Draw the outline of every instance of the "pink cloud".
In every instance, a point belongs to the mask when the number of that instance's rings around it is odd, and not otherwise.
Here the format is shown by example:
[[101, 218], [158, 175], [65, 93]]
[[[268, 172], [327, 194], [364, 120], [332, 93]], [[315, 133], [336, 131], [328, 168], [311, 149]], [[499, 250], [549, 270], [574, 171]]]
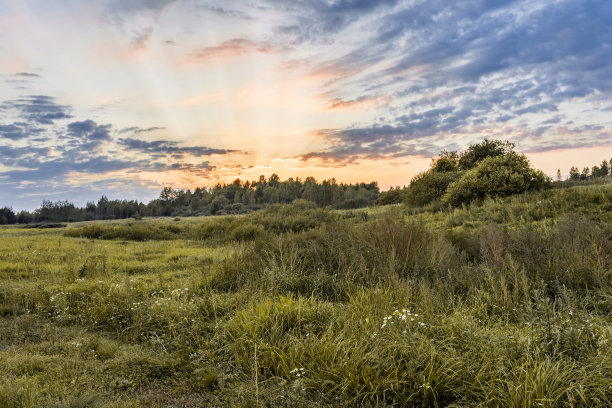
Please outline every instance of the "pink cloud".
[[222, 59], [234, 57], [251, 52], [267, 53], [272, 52], [272, 47], [264, 43], [258, 43], [247, 39], [239, 38], [235, 38], [221, 43], [221, 44], [214, 46], [206, 47], [197, 51], [192, 58], [195, 60], [201, 62], [218, 59]]
[[331, 110], [358, 111], [370, 109], [388, 105], [391, 100], [391, 96], [375, 96], [371, 97], [362, 97], [352, 100], [344, 100], [340, 98], [335, 98], [328, 101], [326, 108]]

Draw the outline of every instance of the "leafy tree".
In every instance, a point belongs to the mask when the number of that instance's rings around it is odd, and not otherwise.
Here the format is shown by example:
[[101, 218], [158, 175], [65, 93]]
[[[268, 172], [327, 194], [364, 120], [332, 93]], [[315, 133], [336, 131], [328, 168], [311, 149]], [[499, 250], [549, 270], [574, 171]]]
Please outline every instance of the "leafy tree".
[[12, 208], [8, 207], [3, 207], [5, 208], [0, 208], [0, 225], [13, 224], [17, 223], [17, 217], [16, 217], [14, 212], [13, 212]]
[[577, 167], [572, 166], [569, 173], [569, 179], [572, 181], [579, 181], [581, 176], [580, 172]]
[[401, 190], [399, 186], [396, 188], [391, 187], [388, 191], [381, 192], [378, 198], [375, 200], [374, 205], [381, 205], [398, 204], [404, 202], [404, 194], [402, 188]]
[[212, 215], [218, 214], [219, 213], [226, 207], [230, 204], [229, 200], [226, 197], [222, 196], [217, 196], [212, 200], [211, 205], [210, 211]]
[[601, 176], [604, 177], [610, 174], [610, 167], [607, 161], [605, 160], [603, 160], [600, 166], [600, 168]]
[[582, 180], [586, 180], [590, 178], [590, 170], [588, 167], [584, 167], [582, 172], [580, 176], [581, 181]]
[[82, 211], [78, 209], [71, 203], [67, 201], [61, 201], [53, 202], [49, 200], [43, 200], [40, 208], [35, 211], [34, 216], [35, 220], [44, 222], [49, 221], [55, 222], [64, 221], [74, 221], [79, 219]]
[[600, 166], [593, 166], [591, 173], [593, 178], [603, 177], [607, 176], [609, 172], [609, 168], [608, 163], [605, 159], [601, 164]]
[[32, 222], [34, 218], [32, 214], [26, 211], [20, 211], [17, 215], [17, 223], [22, 224], [27, 224]]

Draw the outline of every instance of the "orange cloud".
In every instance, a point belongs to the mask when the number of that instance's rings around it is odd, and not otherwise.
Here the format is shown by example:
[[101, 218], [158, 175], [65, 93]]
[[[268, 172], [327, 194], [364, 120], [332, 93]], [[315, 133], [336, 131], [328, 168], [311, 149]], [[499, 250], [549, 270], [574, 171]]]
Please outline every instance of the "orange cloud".
[[272, 47], [264, 43], [259, 43], [243, 38], [236, 38], [226, 41], [225, 41], [218, 45], [204, 48], [197, 51], [192, 58], [192, 62], [203, 62], [228, 58], [235, 57], [251, 52], [268, 53], [272, 52]]
[[326, 108], [332, 110], [355, 111], [360, 111], [379, 107], [388, 105], [391, 100], [391, 96], [376, 96], [374, 97], [362, 97], [352, 100], [346, 101], [340, 98], [335, 98], [328, 101]]

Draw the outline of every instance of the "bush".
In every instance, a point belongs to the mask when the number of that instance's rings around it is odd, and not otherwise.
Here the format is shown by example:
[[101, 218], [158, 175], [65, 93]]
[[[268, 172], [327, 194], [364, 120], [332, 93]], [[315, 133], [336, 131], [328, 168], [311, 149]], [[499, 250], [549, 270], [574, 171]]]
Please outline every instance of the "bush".
[[404, 190], [397, 188], [398, 189], [391, 188], [390, 190], [386, 191], [380, 193], [379, 197], [375, 200], [374, 205], [378, 206], [381, 205], [398, 204], [404, 202]]
[[552, 182], [542, 171], [533, 169], [525, 156], [514, 153], [509, 153], [501, 156], [486, 158], [475, 167], [467, 172], [457, 181], [448, 185], [448, 189], [443, 198], [444, 202], [457, 207], [463, 203], [468, 203], [474, 200], [482, 200], [486, 197], [504, 197], [523, 192], [552, 187]]
[[463, 170], [469, 170], [477, 166], [479, 163], [488, 158], [494, 158], [514, 153], [514, 144], [508, 141], [496, 140], [491, 140], [485, 139], [484, 141], [478, 144], [471, 145], [460, 157], [458, 161], [459, 167]]
[[427, 171], [420, 174], [413, 178], [405, 195], [405, 202], [410, 206], [423, 206], [442, 198], [446, 192], [448, 186], [459, 179], [463, 173], [459, 172], [439, 172]]

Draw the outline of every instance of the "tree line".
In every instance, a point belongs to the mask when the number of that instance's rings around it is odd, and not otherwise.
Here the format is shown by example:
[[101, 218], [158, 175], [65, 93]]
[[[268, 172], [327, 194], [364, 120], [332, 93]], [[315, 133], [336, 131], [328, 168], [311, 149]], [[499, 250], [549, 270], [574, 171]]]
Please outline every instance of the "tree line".
[[[131, 200], [110, 200], [103, 195], [97, 202], [88, 202], [85, 207], [80, 208], [67, 201], [43, 201], [42, 206], [33, 212], [21, 211], [16, 215], [11, 208], [0, 208], [0, 224], [58, 222], [134, 218], [146, 216], [189, 216], [235, 214], [247, 213], [275, 204], [292, 202], [298, 199], [313, 202], [318, 206], [339, 209], [361, 208], [374, 204], [379, 205], [402, 203], [412, 207], [432, 205], [436, 208], [453, 207], [490, 197], [500, 197], [553, 187], [552, 180], [541, 171], [533, 168], [525, 156], [514, 151], [514, 144], [507, 141], [486, 139], [480, 143], [472, 145], [462, 152], [443, 150], [438, 157], [433, 158], [429, 169], [416, 175], [411, 181], [408, 187], [391, 189], [380, 194], [377, 182], [349, 184], [337, 183], [334, 178], [318, 182], [313, 177], [289, 179], [282, 182], [276, 173], [266, 179], [263, 175], [255, 182], [237, 180], [229, 184], [218, 184], [212, 188], [180, 189], [164, 187], [159, 197], [146, 204]], [[567, 180], [561, 181], [561, 171], [557, 171], [557, 186], [563, 186], [575, 183], [601, 179], [612, 175], [612, 159], [590, 168], [586, 167], [581, 171], [572, 165]]]
[[[603, 160], [599, 166], [594, 166], [591, 168], [585, 166], [581, 172], [576, 166], [572, 166], [569, 172], [568, 181], [582, 181], [595, 179], [599, 178], [606, 177], [612, 174], [611, 170], [612, 166], [612, 159], [609, 160], [611, 161]], [[557, 173], [557, 180], [561, 181], [560, 169]]]
[[321, 207], [329, 207], [337, 209], [345, 209], [360, 208], [372, 205], [379, 195], [379, 188], [377, 182], [348, 184], [338, 183], [333, 178], [319, 182], [313, 177], [289, 179], [283, 181], [275, 173], [266, 179], [263, 175], [256, 181], [242, 181], [238, 179], [229, 184], [218, 184], [211, 188], [201, 187], [194, 190], [163, 187], [159, 197], [146, 204], [133, 200], [110, 200], [104, 195], [96, 202], [89, 202], [83, 207], [78, 207], [68, 201], [62, 200], [54, 202], [47, 200], [43, 201], [40, 207], [32, 212], [22, 211], [16, 214], [8, 207], [0, 208], [0, 224], [60, 222], [134, 218], [146, 216], [190, 216], [236, 214], [246, 213], [279, 203], [290, 203], [298, 199], [310, 201]]

